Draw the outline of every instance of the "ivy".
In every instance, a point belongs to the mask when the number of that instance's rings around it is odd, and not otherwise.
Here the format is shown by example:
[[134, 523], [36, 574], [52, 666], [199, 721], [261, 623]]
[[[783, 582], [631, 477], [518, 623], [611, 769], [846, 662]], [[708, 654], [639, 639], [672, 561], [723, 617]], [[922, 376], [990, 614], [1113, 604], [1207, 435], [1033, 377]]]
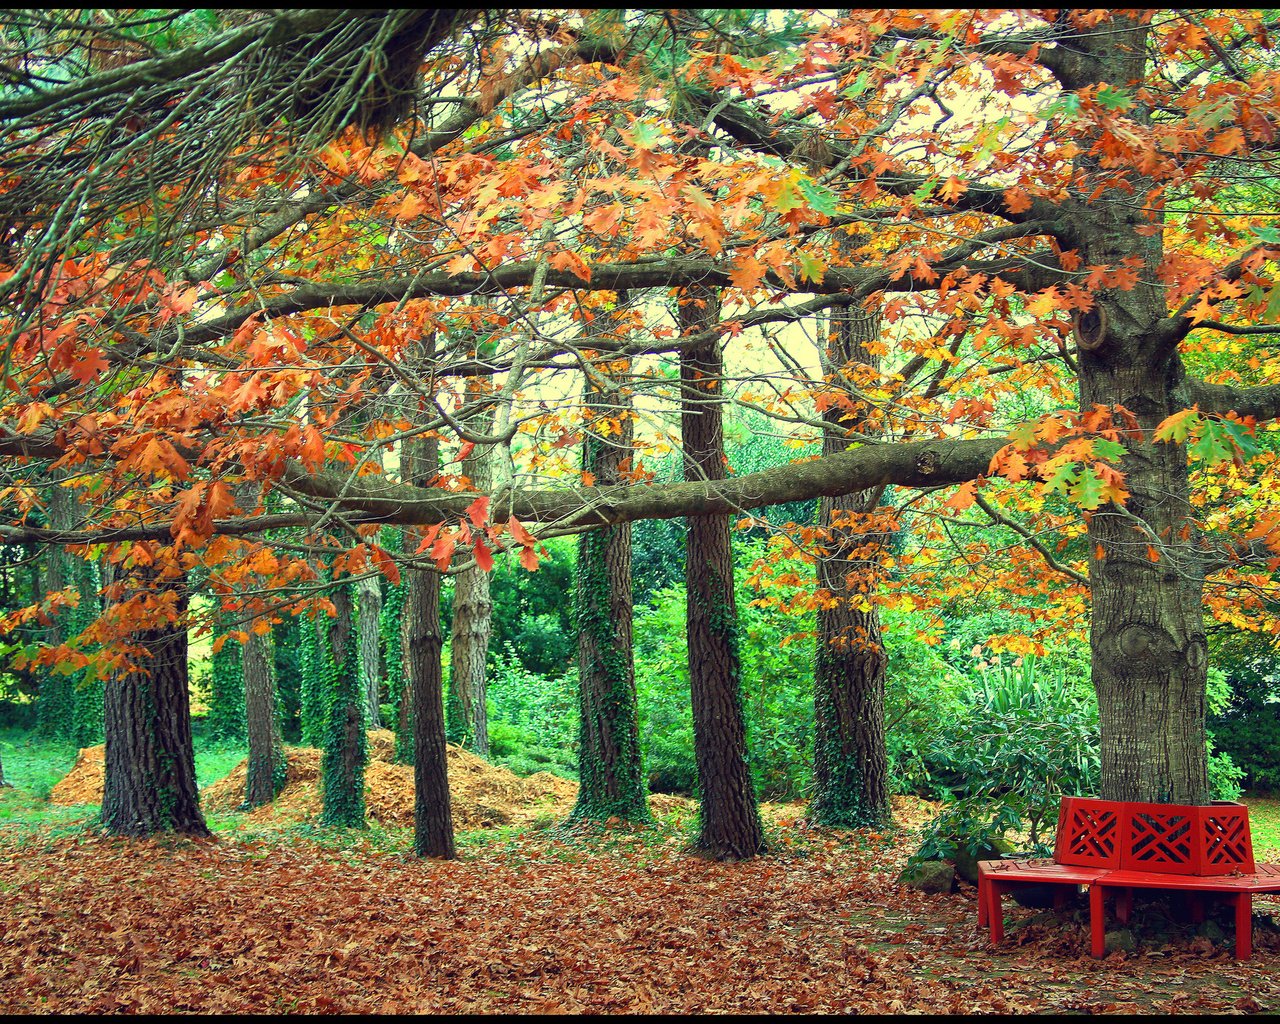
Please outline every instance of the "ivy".
[[[346, 609], [339, 621], [346, 619], [342, 651], [333, 651], [326, 660], [326, 683], [332, 678], [332, 684], [325, 687], [326, 709], [322, 763], [323, 802], [321, 820], [326, 825], [365, 828], [364, 773], [367, 762], [367, 738], [365, 730], [365, 701], [360, 680], [358, 631], [354, 618], [354, 585], [346, 584], [347, 591], [341, 603]], [[329, 644], [321, 644], [322, 651], [329, 651]]]

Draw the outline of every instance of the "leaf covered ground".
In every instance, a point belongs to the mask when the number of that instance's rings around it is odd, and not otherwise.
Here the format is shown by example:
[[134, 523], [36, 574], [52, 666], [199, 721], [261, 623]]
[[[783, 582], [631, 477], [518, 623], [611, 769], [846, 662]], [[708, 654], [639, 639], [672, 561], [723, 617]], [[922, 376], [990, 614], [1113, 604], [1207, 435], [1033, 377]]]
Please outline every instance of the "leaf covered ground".
[[[994, 950], [975, 926], [974, 891], [930, 897], [892, 882], [911, 842], [903, 832], [875, 836], [814, 830], [783, 815], [769, 833], [775, 853], [744, 864], [712, 863], [686, 854], [687, 826], [592, 836], [547, 831], [468, 833], [455, 863], [420, 861], [407, 854], [409, 834], [397, 829], [338, 834], [308, 827], [228, 833], [212, 840], [120, 840], [65, 826], [0, 837], [0, 1012], [43, 1012], [852, 1012], [1026, 1013], [1035, 1012], [1265, 1012], [1280, 1009], [1280, 939], [1259, 916], [1254, 960], [1241, 964], [1230, 959], [1229, 942], [1201, 939], [1092, 960], [1082, 914], [1058, 917], [1012, 908], [1007, 944]], [[1260, 898], [1255, 914], [1280, 908]]]

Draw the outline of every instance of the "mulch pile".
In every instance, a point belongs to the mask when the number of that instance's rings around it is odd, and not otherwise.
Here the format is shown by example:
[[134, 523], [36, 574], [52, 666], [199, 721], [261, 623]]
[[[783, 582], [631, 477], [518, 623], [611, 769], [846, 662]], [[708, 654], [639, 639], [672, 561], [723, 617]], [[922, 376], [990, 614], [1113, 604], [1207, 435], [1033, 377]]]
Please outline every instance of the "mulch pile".
[[[579, 790], [576, 783], [544, 771], [522, 778], [503, 766], [493, 765], [469, 751], [450, 744], [447, 755], [454, 827], [466, 830], [528, 824], [541, 818], [561, 820], [571, 812]], [[365, 771], [367, 817], [386, 826], [414, 826], [414, 769], [393, 762], [396, 739], [390, 730], [370, 730], [369, 735], [369, 762]], [[254, 822], [292, 822], [318, 818], [322, 806], [321, 751], [315, 748], [286, 747], [288, 770], [286, 786], [272, 803], [255, 809], [247, 816]], [[49, 800], [54, 805], [101, 803], [104, 773], [104, 746], [82, 748], [70, 773], [54, 787]], [[242, 761], [227, 777], [206, 787], [200, 796], [203, 810], [226, 812], [238, 810], [244, 798], [248, 761]], [[693, 802], [679, 797], [654, 794], [650, 804], [656, 813], [693, 809]]]

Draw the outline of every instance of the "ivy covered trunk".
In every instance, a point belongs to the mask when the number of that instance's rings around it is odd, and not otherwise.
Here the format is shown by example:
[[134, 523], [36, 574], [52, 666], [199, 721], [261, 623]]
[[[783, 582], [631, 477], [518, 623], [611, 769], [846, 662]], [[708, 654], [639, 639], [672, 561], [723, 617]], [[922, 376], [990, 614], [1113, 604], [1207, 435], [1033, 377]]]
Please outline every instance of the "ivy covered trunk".
[[[742, 702], [730, 524], [725, 514], [689, 518], [686, 558], [687, 629], [695, 750], [700, 796], [700, 828], [695, 847], [716, 859], [748, 858], [764, 851], [763, 835], [747, 755]], [[685, 349], [681, 357], [682, 423], [685, 478], [690, 481], [713, 481], [725, 478], [721, 399], [722, 357], [717, 339]], [[719, 320], [719, 298], [707, 289], [690, 290], [682, 293], [678, 319], [685, 334], [711, 329]]]
[[[640, 751], [633, 655], [632, 532], [629, 522], [582, 534], [579, 538], [575, 596], [579, 665], [579, 794], [569, 821], [618, 819], [635, 822], [649, 821]], [[630, 400], [616, 382], [604, 376], [590, 376], [585, 387], [586, 407], [592, 418], [584, 427], [583, 470], [593, 475], [597, 486], [619, 483], [619, 464], [630, 460], [633, 431]]]
[[[819, 596], [830, 596], [818, 606], [815, 660], [815, 727], [813, 819], [823, 825], [850, 828], [883, 824], [891, 818], [884, 713], [887, 656], [883, 643], [878, 608], [872, 601], [880, 568], [878, 554], [885, 535], [866, 531], [864, 514], [873, 511], [882, 492], [881, 488], [820, 501], [820, 526], [829, 532], [816, 566]], [[833, 318], [823, 370], [838, 393], [824, 413], [823, 455], [845, 451], [849, 430], [863, 426], [864, 415], [848, 397], [846, 371], [857, 364], [873, 365], [875, 358], [866, 346], [879, 339], [880, 315], [852, 309]]]
[[[440, 575], [435, 569], [407, 569], [408, 583], [403, 615], [405, 670], [412, 696], [415, 794], [415, 851], [419, 856], [449, 859], [456, 857], [447, 769], [442, 660], [443, 635], [440, 612]], [[437, 441], [431, 440], [410, 445], [403, 472], [408, 481], [425, 487], [437, 472], [438, 454]], [[424, 532], [414, 528], [406, 531], [406, 549], [415, 550]]]
[[338, 586], [333, 598], [337, 613], [330, 627], [330, 647], [336, 671], [334, 686], [329, 694], [322, 761], [323, 802], [321, 820], [325, 825], [365, 828], [364, 771], [367, 761], [367, 741], [364, 716], [364, 696], [360, 682], [358, 641], [355, 617], [353, 586], [347, 583]]
[[324, 619], [320, 616], [312, 616], [301, 621], [301, 647], [300, 658], [302, 675], [299, 698], [300, 738], [304, 746], [318, 747], [322, 744], [325, 719], [326, 695], [331, 684], [330, 671], [332, 660], [328, 655], [328, 645], [322, 637]]
[[365, 695], [365, 713], [370, 728], [381, 728], [380, 692], [382, 677], [382, 664], [380, 622], [382, 596], [379, 580], [375, 577], [367, 577], [357, 582], [359, 626], [359, 671], [361, 684]]
[[270, 802], [284, 786], [286, 779], [286, 763], [277, 712], [273, 637], [270, 632], [261, 634], [251, 630], [243, 647], [242, 655], [248, 747], [248, 757], [245, 805], [251, 808]]
[[[105, 774], [101, 820], [107, 830], [118, 835], [145, 836], [169, 831], [201, 836], [209, 834], [199, 807], [189, 709], [188, 640], [185, 622], [137, 632], [130, 638], [151, 655], [132, 672], [117, 674], [107, 682], [105, 705]], [[185, 593], [178, 602], [179, 613], [185, 613]]]
[[[1203, 619], [1204, 567], [1194, 546], [1195, 528], [1189, 498], [1187, 453], [1181, 444], [1154, 441], [1154, 430], [1163, 419], [1191, 403], [1180, 393], [1184, 375], [1176, 344], [1158, 326], [1168, 313], [1160, 279], [1163, 253], [1159, 235], [1137, 233], [1152, 183], [1131, 173], [1123, 184], [1107, 179], [1113, 172], [1082, 156], [1070, 214], [1079, 228], [1077, 243], [1086, 266], [1120, 267], [1125, 259], [1137, 258], [1142, 264], [1135, 287], [1100, 292], [1096, 309], [1081, 317], [1078, 331], [1081, 410], [1122, 406], [1142, 430], [1127, 429], [1123, 413], [1115, 418], [1128, 452], [1119, 461], [1130, 496], [1122, 512], [1105, 504], [1087, 518], [1090, 556], [1092, 674], [1100, 709], [1102, 795], [1105, 799], [1196, 804], [1209, 800], [1205, 724], [1208, 657]], [[1091, 82], [1125, 83], [1142, 78], [1146, 56], [1146, 27], [1119, 18], [1102, 37], [1079, 35], [1081, 87]]]
[[205, 732], [208, 737], [218, 740], [244, 740], [246, 736], [246, 710], [245, 679], [241, 644], [230, 638], [213, 652], [211, 661], [209, 710], [205, 718]]
[[[490, 591], [491, 575], [474, 565], [454, 576], [454, 587], [448, 719], [449, 737], [484, 757], [490, 756], [487, 720], [487, 658], [492, 629], [493, 606]], [[493, 447], [478, 445], [463, 461], [463, 472], [480, 493], [488, 492], [492, 481], [490, 466]], [[495, 408], [491, 405], [467, 418], [467, 426], [478, 435], [492, 432]], [[485, 383], [472, 377], [467, 384], [467, 401], [483, 400]]]
[[[380, 630], [385, 677], [389, 698], [395, 708], [396, 718], [392, 726], [395, 732], [395, 759], [398, 763], [411, 765], [413, 761], [412, 717], [409, 711], [409, 699], [404, 669], [402, 620], [407, 583], [402, 574], [401, 580], [387, 585], [380, 618]], [[403, 550], [403, 529], [387, 527], [382, 530], [381, 545], [389, 552], [398, 553]]]

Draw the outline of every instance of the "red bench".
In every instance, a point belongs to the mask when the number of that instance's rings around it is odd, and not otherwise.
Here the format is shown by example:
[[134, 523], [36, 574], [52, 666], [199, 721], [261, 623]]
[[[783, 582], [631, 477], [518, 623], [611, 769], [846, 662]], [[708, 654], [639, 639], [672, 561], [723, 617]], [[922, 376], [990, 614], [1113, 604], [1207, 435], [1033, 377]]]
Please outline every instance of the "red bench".
[[1105, 896], [1116, 893], [1118, 917], [1127, 922], [1134, 889], [1182, 890], [1195, 894], [1192, 913], [1197, 919], [1203, 913], [1199, 898], [1209, 892], [1231, 897], [1235, 906], [1237, 959], [1247, 959], [1251, 956], [1252, 894], [1280, 891], [1280, 864], [1255, 864], [1246, 806], [1224, 801], [1205, 806], [1121, 802], [1065, 796], [1061, 803], [1053, 858], [979, 862], [978, 926], [988, 925], [993, 944], [1003, 938], [1003, 895], [1020, 886], [1034, 884], [1063, 886], [1063, 899], [1073, 887], [1088, 886], [1090, 894], [1091, 954], [1097, 958], [1104, 955]]

